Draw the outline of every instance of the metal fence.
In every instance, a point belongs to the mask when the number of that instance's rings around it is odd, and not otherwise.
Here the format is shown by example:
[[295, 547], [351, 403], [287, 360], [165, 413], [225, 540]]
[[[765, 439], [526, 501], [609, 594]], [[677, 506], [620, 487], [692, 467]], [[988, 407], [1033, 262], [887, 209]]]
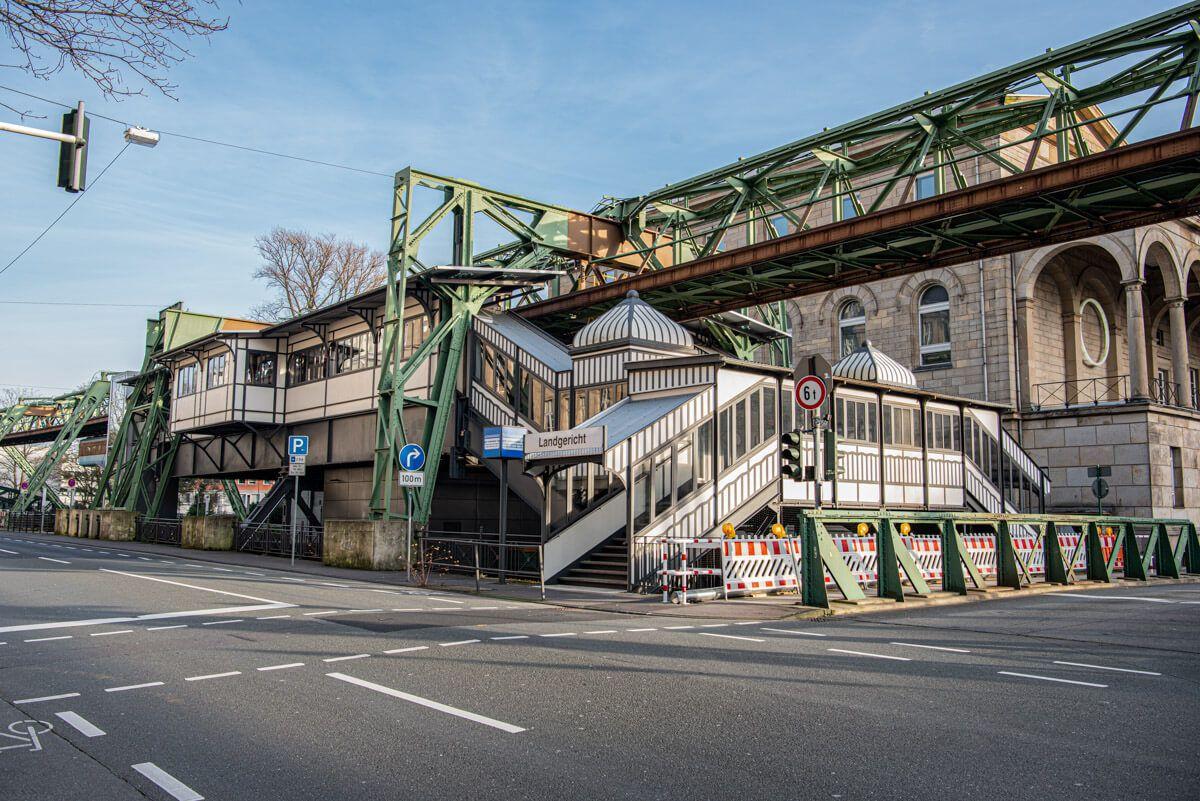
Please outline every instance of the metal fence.
[[136, 525], [136, 540], [143, 542], [180, 546], [182, 533], [183, 521], [180, 517], [166, 517], [164, 518], [138, 518]]
[[[286, 524], [265, 524], [254, 527], [237, 527], [234, 536], [234, 547], [235, 551], [288, 557], [292, 554], [292, 527]], [[323, 557], [323, 526], [296, 526], [295, 556], [300, 558], [320, 561]]]
[[538, 582], [544, 599], [543, 551], [539, 538], [527, 535], [509, 535], [502, 546], [497, 533], [475, 533], [427, 531], [418, 541], [415, 565], [419, 570], [423, 566], [432, 572], [474, 575], [477, 589], [482, 578], [494, 578], [503, 583], [509, 580]]
[[15, 532], [53, 532], [55, 521], [55, 515], [53, 510], [47, 509], [44, 514], [38, 511], [34, 511], [19, 513], [7, 512], [4, 526], [7, 530]]
[[1077, 406], [1097, 406], [1103, 404], [1114, 404], [1129, 402], [1129, 378], [1126, 374], [1117, 376], [1085, 379], [1038, 384], [1034, 386], [1034, 400], [1033, 407], [1035, 411], [1044, 408], [1069, 408]]

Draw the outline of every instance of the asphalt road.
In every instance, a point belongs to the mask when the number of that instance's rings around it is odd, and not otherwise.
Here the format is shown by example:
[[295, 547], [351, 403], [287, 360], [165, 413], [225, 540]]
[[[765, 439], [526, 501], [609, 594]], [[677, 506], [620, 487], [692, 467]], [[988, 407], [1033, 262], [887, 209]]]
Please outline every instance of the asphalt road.
[[755, 622], [624, 615], [406, 589], [276, 570], [205, 562], [186, 552], [124, 550], [117, 544], [0, 533], [0, 799], [290, 799], [875, 799], [1195, 799], [1200, 792], [1200, 585], [1168, 585], [1062, 594], [817, 622]]

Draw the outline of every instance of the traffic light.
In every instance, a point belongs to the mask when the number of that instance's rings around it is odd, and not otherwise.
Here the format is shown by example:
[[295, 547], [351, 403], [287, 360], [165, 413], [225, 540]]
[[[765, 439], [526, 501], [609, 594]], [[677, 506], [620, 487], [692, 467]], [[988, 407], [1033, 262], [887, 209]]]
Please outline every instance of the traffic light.
[[62, 133], [77, 138], [75, 143], [60, 143], [60, 154], [58, 180], [58, 186], [72, 193], [82, 192], [85, 188], [88, 141], [90, 129], [90, 121], [83, 112], [82, 102], [78, 108], [63, 115]]
[[801, 434], [797, 431], [791, 431], [781, 434], [781, 471], [784, 477], [799, 481], [804, 480], [805, 467], [801, 445]]

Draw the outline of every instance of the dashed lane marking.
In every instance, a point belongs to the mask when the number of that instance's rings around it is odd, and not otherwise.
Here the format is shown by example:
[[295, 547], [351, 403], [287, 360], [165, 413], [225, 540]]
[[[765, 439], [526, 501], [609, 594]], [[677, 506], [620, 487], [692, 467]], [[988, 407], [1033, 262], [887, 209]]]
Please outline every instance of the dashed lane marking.
[[404, 653], [427, 650], [429, 646], [412, 646], [408, 647], [398, 648], [383, 651], [384, 654], [393, 654]]
[[338, 614], [341, 610], [327, 610], [321, 611], [302, 613], [304, 614], [302, 615], [311, 617], [327, 615]]
[[189, 626], [186, 624], [176, 624], [174, 625], [149, 627], [145, 630], [150, 631], [159, 631], [166, 630], [183, 628], [187, 628]]
[[791, 635], [821, 637], [826, 637], [827, 635], [823, 633], [794, 630], [788, 630], [765, 627], [760, 630]]
[[361, 614], [372, 613], [379, 613], [384, 611], [381, 609], [349, 609], [351, 610], [346, 610], [348, 614], [351, 613]]
[[107, 733], [73, 711], [59, 712], [55, 714], [56, 716], [88, 738], [103, 736]]
[[499, 720], [424, 698], [371, 682], [340, 673], [328, 673], [329, 677], [352, 684], [386, 695], [431, 709], [488, 726], [512, 734], [522, 733], [526, 729]]
[[761, 643], [765, 642], [765, 640], [756, 638], [707, 632], [700, 632], [700, 636], [707, 636], [712, 637]]
[[851, 650], [832, 648], [828, 648], [827, 651], [844, 654], [897, 661], [912, 661], [910, 658]]
[[585, 635], [589, 635], [612, 634], [617, 633], [618, 630], [610, 629], [608, 630], [596, 630], [581, 632]]
[[0, 553], [3, 553], [13, 555], [20, 555], [19, 552], [9, 550], [0, 548]]
[[652, 628], [630, 628], [624, 631], [634, 633], [646, 632], [657, 631], [657, 628], [650, 627]]
[[90, 633], [90, 636], [94, 637], [99, 636], [108, 636], [125, 634], [135, 632], [131, 629], [124, 630], [120, 630]]
[[165, 791], [178, 801], [203, 801], [204, 797], [178, 779], [151, 762], [132, 765], [132, 769], [136, 771]]
[[509, 640], [528, 639], [530, 635], [506, 635], [504, 636], [497, 636], [488, 638], [491, 640]]
[[211, 626], [229, 624], [243, 622], [245, 619], [229, 619], [227, 620], [223, 620], [213, 621], [201, 623], [202, 626]]
[[370, 657], [372, 655], [365, 653], [361, 654], [357, 654], [337, 657], [323, 659], [322, 661], [328, 663], [347, 661], [362, 659]]
[[47, 557], [39, 556], [38, 555], [37, 559], [56, 563], [61, 564], [71, 564], [69, 561]]
[[696, 628], [692, 625], [678, 625], [676, 626], [663, 626], [662, 628], [665, 630], [684, 630]]
[[65, 699], [79, 697], [81, 693], [75, 692], [24, 699], [19, 699], [12, 702], [15, 705], [20, 705], [38, 703]]
[[132, 685], [121, 686], [105, 689], [105, 693], [110, 693], [123, 692], [132, 690], [163, 686], [165, 682], [159, 681], [150, 682]]
[[478, 639], [466, 639], [468, 640], [463, 640], [444, 643], [438, 643], [442, 647], [448, 647], [464, 645], [469, 644], [479, 643], [481, 641]]
[[304, 667], [305, 663], [284, 663], [286, 664], [281, 664], [261, 667], [257, 668], [257, 671], [264, 672]]
[[890, 642], [891, 645], [946, 652], [959, 653], [972, 653], [969, 649], [918, 644], [902, 642]]
[[207, 680], [241, 675], [241, 671], [230, 671], [226, 672], [189, 677], [187, 677], [183, 680], [191, 682]]
[[1154, 676], [1162, 676], [1160, 672], [1116, 667], [1056, 660], [1053, 664], [1068, 666], [1080, 667], [1099, 670], [1104, 670], [1127, 673]]
[[258, 620], [269, 620], [289, 618], [292, 616], [288, 614], [278, 615], [264, 616], [256, 618]]
[[700, 624], [698, 628], [709, 628], [726, 627], [730, 624], [726, 623], [710, 623], [708, 624]]
[[1004, 675], [1045, 681], [1097, 688], [1108, 688], [1106, 684], [1093, 683], [1025, 673], [1005, 671], [998, 671], [998, 675]]
[[72, 639], [73, 635], [63, 635], [65, 636], [60, 636], [26, 639], [23, 642], [29, 643], [44, 642], [51, 641]]

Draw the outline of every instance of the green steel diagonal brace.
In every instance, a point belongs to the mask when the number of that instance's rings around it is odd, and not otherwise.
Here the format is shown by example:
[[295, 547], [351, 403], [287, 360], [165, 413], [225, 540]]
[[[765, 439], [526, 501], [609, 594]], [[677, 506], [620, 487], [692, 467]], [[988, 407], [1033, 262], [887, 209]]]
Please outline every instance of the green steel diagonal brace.
[[963, 594], [967, 593], [966, 578], [969, 577], [975, 588], [980, 590], [984, 585], [983, 577], [968, 550], [961, 534], [958, 530], [953, 518], [947, 518], [942, 522], [941, 533], [941, 542], [943, 554], [942, 564], [943, 568], [942, 583], [942, 590]]
[[[1166, 523], [1160, 523], [1155, 526], [1155, 537], [1153, 550], [1148, 547], [1148, 551], [1152, 551], [1154, 555], [1156, 574], [1161, 577], [1180, 578], [1181, 574], [1181, 565], [1177, 560], [1172, 549], [1168, 533], [1168, 527]], [[1185, 532], [1181, 531], [1180, 540]]]
[[[1112, 582], [1112, 563], [1105, 558], [1099, 532], [1099, 524], [1091, 521], [1088, 525], [1086, 537], [1081, 542], [1082, 546], [1086, 541], [1086, 573], [1088, 580], [1095, 581]], [[1114, 546], [1113, 553], [1114, 562], [1118, 549]]]
[[1074, 572], [1063, 553], [1058, 536], [1058, 528], [1055, 522], [1049, 521], [1046, 525], [1043, 541], [1043, 559], [1045, 570], [1045, 579], [1046, 583], [1063, 584], [1074, 583]]
[[1200, 573], [1200, 537], [1197, 533], [1197, 526], [1190, 522], [1183, 525], [1180, 535], [1175, 547], [1174, 555], [1176, 564], [1190, 574]]
[[1144, 581], [1148, 580], [1147, 568], [1137, 540], [1133, 523], [1126, 523], [1121, 528], [1123, 536], [1123, 541], [1115, 545], [1111, 557], [1113, 563], [1111, 569], [1115, 568], [1115, 560], [1118, 553], [1122, 553], [1124, 562], [1124, 578]]

